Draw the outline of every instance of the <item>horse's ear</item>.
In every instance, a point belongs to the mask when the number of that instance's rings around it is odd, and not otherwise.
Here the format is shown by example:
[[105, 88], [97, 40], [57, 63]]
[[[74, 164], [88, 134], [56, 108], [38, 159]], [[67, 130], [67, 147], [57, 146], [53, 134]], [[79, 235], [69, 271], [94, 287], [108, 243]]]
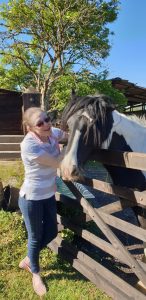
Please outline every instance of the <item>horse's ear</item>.
[[72, 88], [71, 95], [71, 99], [74, 100], [76, 96], [76, 93], [74, 88]]

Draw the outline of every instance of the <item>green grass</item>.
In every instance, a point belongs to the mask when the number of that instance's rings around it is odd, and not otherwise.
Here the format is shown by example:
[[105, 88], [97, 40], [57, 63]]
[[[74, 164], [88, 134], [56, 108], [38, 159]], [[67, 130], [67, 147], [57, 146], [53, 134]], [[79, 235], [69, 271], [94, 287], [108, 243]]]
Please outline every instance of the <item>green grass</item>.
[[[27, 249], [26, 248], [27, 240], [25, 228], [23, 224], [22, 216], [15, 212], [11, 213], [0, 210], [0, 254], [1, 252], [0, 261], [0, 300], [34, 300], [40, 298], [33, 292], [31, 280], [31, 274], [25, 271], [19, 269], [18, 265], [20, 261], [26, 254]], [[95, 285], [86, 280], [80, 273], [76, 271], [65, 261], [48, 249], [44, 249], [41, 253], [40, 262], [42, 269], [43, 267], [42, 275], [44, 282], [49, 289], [46, 295], [43, 299], [54, 300], [106, 300], [110, 298], [101, 291], [97, 289]], [[13, 186], [19, 187], [23, 179], [23, 169], [20, 162], [14, 165], [10, 164], [2, 165], [0, 163], [0, 176], [4, 184], [11, 184], [11, 179], [13, 179]]]
[[0, 162], [0, 177], [2, 181], [3, 185], [4, 186], [8, 184], [9, 184], [15, 187], [19, 188], [21, 185], [22, 184], [24, 171], [21, 161], [16, 161], [18, 162]]

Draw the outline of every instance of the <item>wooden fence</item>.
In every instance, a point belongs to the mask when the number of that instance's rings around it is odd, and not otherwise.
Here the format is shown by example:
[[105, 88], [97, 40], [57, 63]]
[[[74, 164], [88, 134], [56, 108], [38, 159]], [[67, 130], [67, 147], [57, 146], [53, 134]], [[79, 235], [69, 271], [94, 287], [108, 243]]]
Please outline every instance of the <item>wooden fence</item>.
[[[85, 178], [85, 184], [100, 194], [96, 198], [97, 203], [102, 192], [112, 197], [109, 203], [105, 205], [104, 202], [98, 207], [92, 205], [90, 199], [86, 198], [76, 184], [71, 182], [63, 182], [75, 197], [69, 198], [57, 192], [58, 208], [58, 223], [59, 233], [56, 239], [48, 245], [50, 248], [72, 263], [73, 267], [81, 273], [98, 287], [104, 291], [114, 299], [146, 299], [144, 290], [139, 290], [137, 284], [139, 280], [146, 287], [146, 265], [142, 260], [143, 242], [146, 242], [146, 230], [141, 228], [137, 225], [116, 215], [122, 211], [124, 216], [125, 209], [135, 206], [146, 208], [146, 191], [141, 192], [131, 189], [114, 185], [109, 181], [97, 179]], [[146, 154], [137, 153], [113, 152], [102, 150], [96, 156], [96, 160], [101, 163], [135, 169], [146, 170]], [[62, 238], [61, 231], [67, 228], [76, 233], [72, 242]], [[125, 236], [137, 241], [136, 245], [125, 245], [121, 236], [121, 232]], [[94, 224], [94, 231], [90, 229], [90, 224]], [[133, 254], [133, 248], [140, 252]]]

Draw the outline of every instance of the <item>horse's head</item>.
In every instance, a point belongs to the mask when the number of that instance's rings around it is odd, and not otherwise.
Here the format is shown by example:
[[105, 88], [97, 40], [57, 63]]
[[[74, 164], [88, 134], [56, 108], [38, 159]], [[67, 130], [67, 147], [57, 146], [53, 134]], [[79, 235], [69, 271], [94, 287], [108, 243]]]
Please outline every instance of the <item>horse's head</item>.
[[107, 116], [109, 116], [109, 111], [113, 110], [113, 106], [110, 104], [109, 106], [109, 98], [101, 95], [97, 96], [77, 97], [70, 102], [68, 104], [63, 113], [62, 119], [63, 123], [67, 123], [69, 130], [69, 138], [68, 143], [66, 149], [65, 156], [61, 164], [61, 171], [62, 175], [65, 180], [82, 180], [83, 178], [81, 170], [83, 165], [87, 161], [94, 150], [101, 147], [101, 144], [107, 139], [110, 128], [107, 130], [108, 125], [108, 121]]

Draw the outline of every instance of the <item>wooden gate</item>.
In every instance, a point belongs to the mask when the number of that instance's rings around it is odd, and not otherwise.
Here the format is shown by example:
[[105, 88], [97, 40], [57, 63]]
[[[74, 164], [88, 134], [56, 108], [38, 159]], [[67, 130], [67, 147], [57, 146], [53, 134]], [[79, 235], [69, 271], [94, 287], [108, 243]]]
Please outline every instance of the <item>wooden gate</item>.
[[[141, 281], [144, 286], [146, 286], [146, 265], [142, 260], [142, 255], [133, 255], [132, 250], [132, 245], [129, 247], [123, 243], [119, 236], [118, 232], [123, 232], [123, 234], [139, 241], [137, 247], [143, 251], [143, 242], [146, 242], [146, 230], [141, 228], [136, 224], [132, 224], [132, 222], [123, 220], [113, 214], [122, 211], [126, 208], [130, 208], [134, 206], [146, 208], [146, 191], [143, 192], [114, 185], [109, 181], [89, 178], [85, 177], [85, 184], [94, 189], [106, 194], [115, 195], [118, 199], [111, 200], [109, 204], [104, 205], [104, 203], [98, 208], [91, 204], [91, 201], [84, 196], [77, 184], [70, 182], [64, 182], [75, 197], [69, 198], [57, 192], [58, 208], [58, 223], [59, 233], [56, 239], [48, 245], [50, 248], [72, 263], [73, 267], [114, 299], [146, 299], [144, 291], [137, 289], [137, 282]], [[143, 170], [146, 170], [146, 154], [127, 152], [115, 152], [102, 150], [94, 158], [99, 162], [110, 165]], [[74, 232], [77, 237], [76, 241], [70, 242], [62, 238], [61, 232], [65, 227]], [[101, 253], [106, 254], [111, 264], [108, 264], [108, 259], [106, 264], [102, 264], [102, 257], [96, 257], [96, 249], [100, 249]], [[119, 266], [127, 269], [129, 273], [124, 276], [119, 275], [121, 271], [117, 272]], [[90, 230], [90, 222], [96, 224], [96, 233]], [[91, 252], [89, 247], [83, 249], [82, 245], [84, 242], [91, 245]], [[70, 212], [64, 213], [67, 208], [70, 208]], [[130, 279], [132, 273], [132, 282]], [[80, 244], [78, 239], [81, 239]], [[98, 196], [96, 200], [98, 203]]]

